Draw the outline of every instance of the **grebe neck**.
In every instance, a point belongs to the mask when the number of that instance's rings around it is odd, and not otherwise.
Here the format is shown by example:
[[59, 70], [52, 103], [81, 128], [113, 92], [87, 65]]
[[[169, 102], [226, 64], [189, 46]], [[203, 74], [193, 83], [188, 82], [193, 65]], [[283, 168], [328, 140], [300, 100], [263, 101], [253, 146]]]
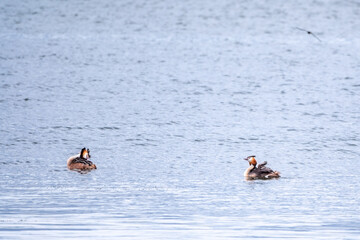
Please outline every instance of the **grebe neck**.
[[251, 165], [245, 170], [244, 175], [245, 177], [249, 175], [249, 173], [256, 167], [253, 165]]

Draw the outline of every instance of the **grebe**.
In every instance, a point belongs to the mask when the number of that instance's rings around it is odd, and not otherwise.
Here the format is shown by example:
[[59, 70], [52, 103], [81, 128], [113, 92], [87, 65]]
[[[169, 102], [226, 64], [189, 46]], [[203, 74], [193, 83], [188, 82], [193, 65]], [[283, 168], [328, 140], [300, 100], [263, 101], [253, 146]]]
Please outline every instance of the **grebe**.
[[80, 154], [70, 157], [67, 161], [67, 167], [71, 170], [90, 170], [95, 169], [97, 168], [95, 164], [94, 164], [89, 160], [91, 156], [90, 155], [90, 150], [85, 148], [82, 148]]
[[248, 156], [248, 157], [244, 159], [244, 160], [248, 161], [250, 166], [245, 170], [244, 175], [246, 177], [252, 179], [261, 178], [265, 179], [272, 178], [279, 178], [280, 176], [280, 172], [276, 171], [274, 171], [271, 169], [264, 166], [268, 163], [266, 161], [256, 167], [257, 163], [256, 159], [255, 161], [255, 156]]

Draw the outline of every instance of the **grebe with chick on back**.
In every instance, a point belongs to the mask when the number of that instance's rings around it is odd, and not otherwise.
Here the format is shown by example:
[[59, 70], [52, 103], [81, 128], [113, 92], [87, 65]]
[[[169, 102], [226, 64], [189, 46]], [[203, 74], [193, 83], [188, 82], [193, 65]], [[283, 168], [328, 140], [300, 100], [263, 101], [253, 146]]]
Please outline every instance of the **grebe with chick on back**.
[[262, 163], [257, 166], [257, 162], [255, 158], [255, 156], [248, 156], [248, 157], [244, 159], [244, 160], [248, 161], [250, 166], [245, 170], [244, 175], [246, 177], [250, 179], [258, 179], [258, 178], [262, 179], [279, 178], [280, 176], [280, 172], [276, 171], [274, 171], [271, 169], [265, 166], [267, 163], [266, 161]]
[[88, 159], [92, 158], [91, 157], [90, 154], [90, 150], [85, 148], [82, 148], [79, 154], [75, 155], [71, 157], [67, 160], [67, 165], [68, 169], [73, 170], [88, 170], [97, 169], [96, 165]]

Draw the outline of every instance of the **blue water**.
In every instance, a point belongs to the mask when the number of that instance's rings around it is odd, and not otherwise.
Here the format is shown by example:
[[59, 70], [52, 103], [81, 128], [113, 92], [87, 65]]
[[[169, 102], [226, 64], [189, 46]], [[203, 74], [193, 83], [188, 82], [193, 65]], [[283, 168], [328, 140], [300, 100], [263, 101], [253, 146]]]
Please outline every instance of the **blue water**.
[[[359, 169], [360, 165], [360, 54], [360, 4], [356, 1], [177, 1], [18, 1], [2, 0], [0, 7], [0, 239], [121, 239], [218, 239], [241, 238], [360, 239]], [[268, 161], [268, 166], [282, 173], [281, 179], [265, 181], [246, 181], [242, 175], [248, 165], [242, 158], [255, 154], [259, 162]], [[66, 158], [79, 152], [83, 146], [91, 149], [92, 160], [99, 168], [86, 175], [66, 169]], [[310, 29], [320, 40], [295, 27]]]

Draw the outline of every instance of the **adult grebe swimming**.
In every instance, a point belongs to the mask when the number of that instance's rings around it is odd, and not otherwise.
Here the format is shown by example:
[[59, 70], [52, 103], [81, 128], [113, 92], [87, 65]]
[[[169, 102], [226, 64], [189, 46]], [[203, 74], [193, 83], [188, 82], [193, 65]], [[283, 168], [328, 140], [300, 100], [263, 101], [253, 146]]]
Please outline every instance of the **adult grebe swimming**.
[[248, 157], [244, 159], [244, 160], [248, 161], [250, 166], [245, 170], [244, 175], [246, 177], [252, 179], [261, 178], [265, 179], [272, 178], [279, 178], [280, 176], [280, 172], [276, 171], [274, 171], [271, 169], [264, 166], [268, 163], [266, 161], [256, 167], [257, 163], [256, 159], [255, 161], [255, 156], [248, 156]]
[[71, 170], [90, 170], [95, 169], [97, 168], [95, 164], [94, 164], [89, 160], [91, 156], [90, 155], [90, 150], [85, 148], [82, 148], [80, 154], [70, 157], [67, 161], [67, 167]]

